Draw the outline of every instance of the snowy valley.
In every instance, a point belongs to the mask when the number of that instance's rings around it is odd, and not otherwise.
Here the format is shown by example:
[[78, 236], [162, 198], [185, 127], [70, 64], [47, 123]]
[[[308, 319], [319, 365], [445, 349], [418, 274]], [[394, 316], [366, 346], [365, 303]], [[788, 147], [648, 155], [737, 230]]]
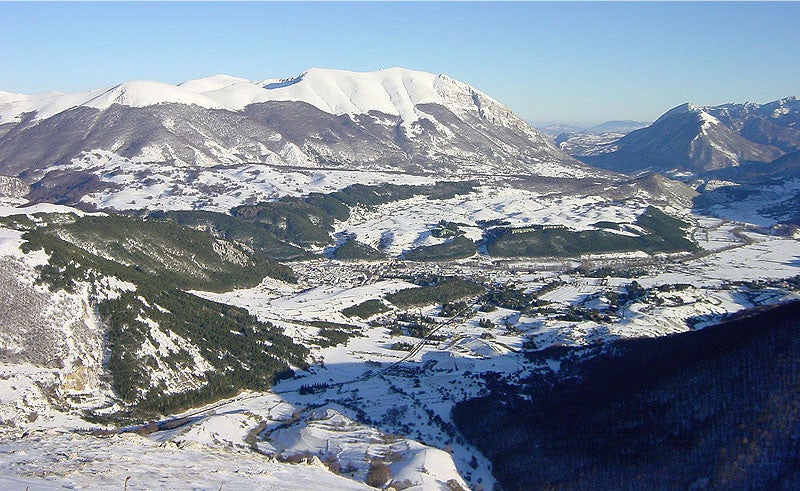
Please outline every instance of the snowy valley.
[[[120, 488], [265, 489], [502, 489], [492, 462], [461, 429], [453, 416], [456, 405], [560, 374], [562, 365], [619, 341], [702, 331], [740, 312], [800, 300], [800, 242], [793, 196], [800, 195], [800, 176], [757, 184], [740, 199], [708, 199], [708, 184], [651, 174], [630, 176], [590, 167], [571, 158], [495, 100], [449, 77], [398, 69], [359, 73], [313, 69], [293, 79], [257, 82], [219, 75], [178, 85], [132, 82], [83, 94], [28, 96], [0, 93], [0, 184], [0, 476], [0, 489]], [[69, 133], [85, 123], [93, 129], [79, 138]], [[119, 118], [133, 118], [141, 127], [120, 127]]]

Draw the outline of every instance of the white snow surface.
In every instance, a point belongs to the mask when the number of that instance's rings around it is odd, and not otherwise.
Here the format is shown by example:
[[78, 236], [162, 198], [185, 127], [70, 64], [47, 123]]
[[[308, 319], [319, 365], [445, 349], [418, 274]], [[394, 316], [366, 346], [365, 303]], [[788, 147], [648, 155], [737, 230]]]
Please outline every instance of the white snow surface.
[[220, 103], [230, 110], [241, 110], [249, 104], [272, 101], [296, 101], [305, 102], [331, 114], [364, 114], [374, 110], [391, 115], [400, 116], [407, 121], [417, 120], [419, 116], [414, 106], [423, 103], [443, 103], [443, 97], [437, 90], [437, 76], [429, 73], [396, 68], [385, 69], [374, 72], [355, 72], [339, 70], [312, 68], [294, 79], [270, 79], [259, 82], [253, 82], [238, 78], [221, 75], [184, 82], [180, 87], [190, 92], [207, 97]]
[[274, 430], [270, 434], [269, 441], [259, 445], [260, 449], [267, 452], [279, 452], [287, 456], [308, 452], [319, 455], [334, 454], [340, 463], [350, 463], [359, 469], [355, 472], [360, 476], [365, 476], [368, 466], [364, 456], [387, 458], [391, 468], [393, 480], [402, 481], [407, 479], [416, 484], [411, 490], [442, 489], [447, 481], [454, 480], [466, 488], [466, 484], [459, 474], [450, 455], [446, 452], [412, 441], [384, 434], [373, 428], [357, 423], [341, 412], [347, 410], [335, 404], [306, 413], [299, 422], [287, 427]]
[[719, 120], [715, 117], [711, 115], [704, 111], [699, 111], [698, 113], [702, 122], [701, 126], [701, 130], [702, 134], [706, 134], [708, 129], [712, 126], [721, 124]]
[[476, 112], [473, 94], [493, 103], [498, 103], [469, 86], [445, 76], [395, 67], [371, 72], [356, 72], [341, 70], [313, 68], [292, 79], [269, 79], [258, 82], [225, 75], [219, 75], [188, 81], [175, 85], [152, 81], [129, 81], [110, 87], [90, 90], [85, 92], [64, 94], [57, 92], [33, 95], [0, 92], [0, 123], [19, 121], [24, 113], [36, 112], [35, 119], [46, 119], [63, 111], [80, 106], [105, 109], [115, 104], [137, 107], [169, 103], [192, 104], [207, 108], [240, 111], [250, 104], [274, 101], [296, 101], [305, 102], [331, 114], [364, 114], [374, 111], [401, 117], [407, 124], [417, 120], [425, 114], [415, 109], [417, 104], [434, 103], [446, 105], [458, 113], [466, 111]]
[[[379, 457], [398, 452], [390, 466], [395, 479], [415, 482], [415, 489], [443, 489], [448, 479], [490, 489], [494, 483], [487, 460], [471, 446], [457, 443], [445, 429], [454, 403], [485, 393], [481, 375], [492, 370], [517, 380], [534, 371], [560, 370], [556, 359], [535, 366], [521, 354], [524, 342], [533, 340], [539, 349], [554, 345], [586, 345], [622, 337], [657, 336], [707, 326], [730, 312], [798, 297], [797, 293], [775, 286], [754, 289], [736, 282], [778, 280], [800, 274], [800, 240], [710, 217], [690, 216], [693, 237], [708, 254], [662, 256], [634, 279], [645, 288], [686, 283], [688, 288], [651, 292], [648, 299], [627, 304], [610, 322], [567, 321], [550, 314], [528, 314], [505, 308], [481, 312], [447, 325], [435, 305], [419, 306], [410, 312], [434, 318], [444, 339], [427, 342], [405, 335], [392, 335], [388, 327], [343, 315], [344, 308], [412, 286], [392, 272], [457, 274], [479, 279], [491, 271], [492, 280], [534, 292], [556, 278], [563, 283], [542, 296], [554, 309], [589, 308], [602, 312], [609, 307], [611, 293], [620, 293], [634, 278], [588, 278], [569, 271], [568, 262], [522, 261], [504, 264], [483, 256], [445, 264], [347, 263], [322, 259], [291, 263], [300, 280], [297, 286], [266, 278], [258, 287], [222, 293], [192, 292], [206, 298], [242, 307], [263, 320], [274, 323], [299, 342], [311, 343], [320, 333], [313, 321], [347, 323], [357, 334], [341, 345], [323, 348], [312, 344], [312, 367], [262, 393], [247, 393], [188, 414], [196, 419], [189, 425], [142, 438], [134, 435], [100, 438], [55, 432], [87, 426], [77, 416], [51, 408], [39, 386], [60, 383], [58, 370], [22, 364], [0, 364], [0, 419], [18, 425], [13, 435], [28, 437], [0, 442], [0, 489], [64, 487], [119, 488], [129, 474], [131, 487], [161, 487], [227, 489], [362, 489], [367, 456]], [[443, 200], [416, 198], [355, 211], [347, 222], [336, 223], [336, 232], [353, 234], [363, 242], [375, 244], [388, 232], [393, 238], [386, 250], [398, 254], [410, 246], [436, 243], [429, 230], [441, 220], [459, 222], [470, 238], [479, 238], [476, 221], [503, 218], [515, 226], [557, 224], [585, 230], [601, 219], [630, 224], [646, 205], [646, 197], [619, 203], [597, 196], [542, 195], [534, 192], [486, 185], [469, 195]], [[333, 476], [316, 461], [298, 465], [280, 464], [251, 450], [248, 436], [255, 436], [258, 451], [335, 455], [342, 465], [352, 460], [356, 469], [347, 479]], [[32, 266], [46, 261], [45, 253], [21, 254], [21, 233], [0, 228], [0, 255], [27, 263], [27, 275], [20, 281], [34, 282]], [[344, 175], [313, 172], [275, 184], [276, 193], [299, 193], [309, 177], [323, 189]], [[632, 268], [649, 258], [638, 253], [594, 256], [591, 261]], [[235, 171], [267, 184], [270, 168], [246, 167]], [[194, 84], [213, 91], [241, 81], [220, 77]], [[161, 347], [172, 345], [170, 332], [153, 332]], [[328, 390], [300, 395], [301, 387], [326, 384]], [[414, 354], [392, 347], [398, 342], [420, 345]], [[354, 408], [364, 412], [372, 424], [357, 423]], [[148, 191], [136, 190], [129, 198], [147, 197]], [[37, 421], [27, 423], [23, 416], [37, 413]], [[688, 209], [667, 211], [686, 217]], [[76, 303], [75, 313], [84, 314], [83, 306]], [[387, 432], [402, 434], [402, 438], [388, 438]], [[387, 303], [389, 317], [398, 310]], [[492, 322], [489, 328], [479, 325], [484, 319]], [[45, 206], [34, 211], [62, 210]], [[130, 176], [136, 164], [128, 161]], [[469, 464], [475, 454], [478, 468]]]
[[0, 442], [0, 490], [90, 489], [95, 490], [120, 489], [158, 489], [235, 490], [250, 491], [255, 489], [308, 491], [312, 489], [359, 490], [373, 489], [361, 483], [335, 475], [320, 465], [287, 465], [274, 462], [248, 450], [198, 445], [177, 445], [172, 442], [161, 442], [132, 434], [125, 434], [102, 438], [73, 434], [38, 434], [18, 440]]
[[34, 215], [39, 213], [74, 214], [81, 217], [86, 215], [99, 216], [106, 215], [103, 213], [88, 213], [73, 207], [66, 206], [47, 203], [39, 203], [34, 205], [12, 206], [4, 205], [0, 204], [0, 217], [6, 217], [14, 215]]
[[[182, 210], [200, 209], [211, 211], [226, 212], [237, 205], [266, 201], [285, 196], [299, 196], [314, 192], [329, 193], [357, 183], [370, 185], [384, 183], [425, 185], [434, 183], [437, 177], [371, 171], [327, 170], [308, 168], [286, 168], [280, 165], [254, 164], [189, 168], [180, 163], [152, 165], [159, 157], [144, 155], [129, 160], [105, 150], [95, 149], [68, 163], [51, 169], [94, 172], [104, 181], [117, 185], [115, 189], [107, 189], [82, 196], [80, 201], [100, 208]], [[142, 172], [149, 172], [149, 179], [141, 180]], [[191, 180], [187, 176], [194, 170], [197, 174]], [[6, 209], [0, 206], [0, 214]], [[10, 214], [22, 213], [12, 210]], [[214, 192], [207, 191], [213, 186]]]
[[479, 240], [484, 232], [476, 226], [477, 221], [501, 219], [506, 220], [512, 227], [523, 227], [531, 225], [560, 225], [579, 230], [591, 229], [599, 221], [608, 221], [632, 223], [646, 207], [645, 200], [632, 199], [622, 203], [600, 196], [554, 196], [508, 187], [482, 186], [476, 192], [443, 200], [432, 200], [422, 197], [387, 203], [367, 209], [359, 208], [351, 212], [349, 220], [335, 224], [337, 233], [355, 235], [360, 242], [376, 247], [381, 243], [390, 255], [398, 255], [415, 247], [443, 243], [446, 239], [433, 237], [430, 232], [441, 220], [463, 224], [461, 228], [467, 237], [473, 240]]
[[23, 114], [35, 112], [35, 119], [46, 119], [59, 113], [82, 105], [101, 95], [109, 89], [96, 89], [85, 92], [65, 94], [58, 92], [54, 92], [32, 95], [3, 93], [4, 97], [0, 98], [0, 124], [21, 120]]

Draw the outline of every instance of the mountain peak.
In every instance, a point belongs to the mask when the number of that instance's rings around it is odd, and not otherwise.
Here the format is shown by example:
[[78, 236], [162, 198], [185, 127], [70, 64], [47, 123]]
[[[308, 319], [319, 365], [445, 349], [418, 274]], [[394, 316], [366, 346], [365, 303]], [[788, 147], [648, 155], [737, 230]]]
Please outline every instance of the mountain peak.
[[7, 103], [20, 100], [25, 98], [29, 96], [23, 94], [13, 93], [4, 91], [0, 91], [0, 104]]
[[666, 112], [650, 126], [633, 132], [617, 141], [615, 150], [591, 159], [591, 163], [612, 170], [634, 173], [643, 170], [655, 170], [663, 172], [689, 171], [700, 175], [749, 162], [770, 162], [784, 153], [796, 149], [799, 141], [796, 128], [797, 112], [790, 103], [784, 104], [776, 101], [761, 105], [752, 103], [729, 104], [699, 107], [686, 102]]
[[133, 107], [142, 107], [166, 103], [193, 104], [207, 108], [219, 108], [223, 107], [220, 103], [202, 95], [193, 93], [178, 86], [152, 81], [136, 80], [122, 83], [111, 88], [99, 95], [86, 101], [83, 105], [100, 109], [105, 109], [114, 104], [118, 104]]
[[688, 102], [686, 102], [671, 109], [666, 112], [659, 117], [653, 124], [669, 119], [678, 115], [681, 115], [689, 113], [696, 113], [702, 111], [700, 107]]
[[216, 90], [233, 85], [244, 83], [254, 83], [246, 79], [224, 74], [217, 74], [215, 75], [186, 81], [179, 84], [178, 86], [194, 93], [202, 93]]
[[261, 101], [278, 100], [303, 101], [331, 114], [361, 114], [377, 111], [400, 117], [406, 121], [416, 120], [419, 116], [414, 106], [421, 103], [440, 102], [433, 85], [435, 78], [432, 74], [397, 68], [393, 68], [370, 72], [357, 72], [333, 69], [311, 68], [294, 79], [274, 80], [261, 86], [266, 90], [261, 97]]
[[712, 125], [716, 125], [720, 124], [719, 119], [709, 113], [706, 108], [689, 103], [685, 103], [666, 112], [654, 122], [654, 125], [663, 123], [679, 116], [688, 116], [692, 118], [692, 121], [700, 125], [703, 134]]
[[[136, 80], [78, 94], [31, 96], [0, 104], [0, 122], [23, 122], [22, 114], [32, 114], [33, 122], [57, 115], [52, 125], [28, 125], [32, 132], [69, 128], [85, 148], [58, 134], [32, 138], [40, 144], [36, 148], [16, 137], [5, 150], [0, 144], [0, 166], [7, 160], [9, 172], [17, 175], [45, 162], [69, 163], [91, 151], [93, 155], [109, 155], [149, 162], [177, 162], [183, 165], [207, 165], [263, 162], [306, 166], [336, 162], [353, 167], [445, 171], [462, 175], [477, 167], [484, 173], [551, 175], [557, 167], [559, 175], [589, 175], [589, 171], [563, 153], [502, 104], [464, 83], [449, 77], [397, 67], [368, 72], [311, 68], [292, 78], [254, 81], [222, 74], [186, 81], [177, 85], [145, 80]], [[99, 128], [88, 138], [84, 137], [87, 123]], [[117, 125], [121, 113], [131, 125]]]
[[409, 124], [423, 116], [416, 108], [417, 104], [436, 103], [446, 105], [458, 99], [460, 104], [471, 101], [471, 94], [477, 92], [468, 85], [445, 76], [398, 67], [392, 67], [372, 72], [360, 72], [323, 68], [310, 68], [294, 78], [268, 79], [258, 82], [223, 74], [186, 81], [178, 85], [142, 80], [129, 81], [114, 86], [80, 93], [66, 94], [55, 93], [32, 96], [18, 94], [0, 93], [0, 121], [19, 119], [22, 113], [35, 112], [37, 119], [44, 119], [77, 106], [85, 106], [103, 110], [114, 104], [138, 107], [167, 103], [192, 104], [207, 108], [221, 108], [239, 112], [250, 104], [274, 101], [297, 101], [307, 103], [331, 114], [363, 114], [376, 111], [399, 117]]

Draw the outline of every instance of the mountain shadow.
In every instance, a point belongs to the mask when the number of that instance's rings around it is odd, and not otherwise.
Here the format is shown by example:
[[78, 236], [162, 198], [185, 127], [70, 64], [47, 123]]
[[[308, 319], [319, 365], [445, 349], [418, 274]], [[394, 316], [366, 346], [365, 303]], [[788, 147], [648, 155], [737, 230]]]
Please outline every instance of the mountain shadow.
[[614, 341], [597, 357], [567, 356], [557, 377], [531, 376], [523, 387], [496, 385], [489, 395], [457, 404], [452, 415], [459, 430], [492, 461], [495, 476], [506, 489], [798, 489], [800, 478], [800, 301], [771, 308], [752, 310], [715, 327], [658, 338]]

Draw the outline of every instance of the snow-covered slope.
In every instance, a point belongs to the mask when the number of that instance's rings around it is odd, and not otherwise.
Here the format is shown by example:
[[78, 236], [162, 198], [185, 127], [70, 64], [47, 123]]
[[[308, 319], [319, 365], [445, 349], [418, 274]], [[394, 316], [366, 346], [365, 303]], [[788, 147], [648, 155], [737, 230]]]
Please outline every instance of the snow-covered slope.
[[24, 197], [29, 193], [30, 189], [25, 183], [18, 179], [5, 176], [0, 176], [0, 206], [7, 204], [17, 204], [22, 202]]
[[[502, 104], [470, 86], [449, 77], [398, 68], [363, 73], [312, 68], [294, 79], [255, 82], [220, 74], [175, 85], [143, 81], [126, 82], [113, 87], [76, 94], [47, 94], [34, 96], [0, 93], [0, 174], [19, 177], [35, 188], [37, 199], [73, 202], [82, 195], [108, 188], [116, 189], [108, 177], [132, 162], [145, 165], [136, 179], [143, 181], [167, 165], [181, 167], [235, 166], [256, 163], [282, 167], [385, 171], [450, 176], [542, 175], [579, 178], [593, 177], [599, 173], [566, 155]], [[93, 160], [98, 165], [87, 168], [85, 161]]]
[[447, 87], [441, 86], [446, 76], [397, 68], [393, 68], [372, 72], [356, 72], [313, 68], [296, 77], [289, 79], [270, 79], [259, 82], [251, 82], [243, 79], [221, 75], [184, 82], [179, 87], [188, 91], [217, 101], [229, 110], [240, 110], [250, 104], [274, 101], [291, 101], [308, 103], [329, 114], [366, 114], [372, 111], [398, 116], [409, 122], [418, 119], [420, 115], [414, 107], [420, 103], [445, 103]]
[[164, 442], [129, 433], [102, 438], [72, 433], [42, 435], [38, 433], [26, 438], [0, 440], [0, 490], [98, 489], [201, 489], [250, 491], [256, 489], [290, 491], [305, 491], [315, 489], [326, 489], [348, 491], [367, 491], [375, 489], [346, 477], [335, 475], [321, 465], [306, 464], [292, 465], [279, 463], [244, 449], [219, 447], [213, 448], [196, 444], [178, 446], [170, 441]]
[[800, 102], [794, 95], [764, 104], [751, 103], [729, 104], [703, 108], [710, 114], [749, 140], [758, 143], [773, 146], [785, 152], [800, 150]]
[[[456, 110], [457, 114], [473, 111], [476, 105], [496, 108], [500, 104], [472, 87], [446, 76], [399, 68], [392, 68], [371, 72], [355, 72], [342, 70], [311, 68], [293, 79], [269, 79], [257, 82], [226, 75], [218, 75], [188, 81], [175, 85], [151, 81], [129, 81], [112, 87], [68, 94], [54, 93], [29, 95], [0, 92], [0, 123], [18, 121], [24, 113], [35, 112], [34, 119], [44, 119], [78, 106], [105, 109], [114, 104], [136, 107], [170, 103], [193, 104], [203, 107], [240, 111], [250, 104], [277, 101], [304, 102], [330, 114], [367, 114], [373, 111], [400, 117], [408, 124], [426, 115], [415, 107], [420, 104], [441, 104]], [[491, 115], [499, 118], [503, 111]], [[506, 109], [503, 116], [507, 117], [510, 112]]]
[[85, 92], [64, 94], [57, 92], [33, 95], [15, 94], [0, 91], [0, 124], [20, 121], [25, 113], [33, 113], [34, 119], [41, 120], [80, 106], [99, 109], [106, 109], [114, 104], [118, 104], [131, 107], [143, 107], [151, 105], [170, 103], [193, 104], [207, 108], [223, 108], [224, 105], [216, 101], [173, 85], [151, 81], [129, 81], [107, 88], [95, 89]]
[[83, 104], [101, 95], [106, 89], [96, 89], [86, 92], [65, 94], [58, 92], [53, 92], [33, 95], [15, 94], [4, 92], [0, 92], [0, 124], [20, 121], [25, 113], [34, 113], [34, 117], [45, 119], [59, 113]]
[[224, 108], [224, 106], [216, 101], [199, 94], [194, 94], [173, 85], [151, 81], [131, 81], [114, 86], [98, 96], [91, 99], [84, 103], [85, 106], [104, 110], [114, 104], [119, 104], [132, 107], [143, 107], [151, 105], [168, 103], [193, 104], [207, 108]]
[[630, 133], [616, 142], [611, 152], [581, 158], [586, 162], [611, 170], [633, 173], [649, 170], [661, 172], [686, 172], [700, 174], [738, 166], [750, 162], [770, 162], [786, 152], [800, 149], [800, 107], [795, 98], [791, 97], [766, 104], [731, 104], [703, 107], [687, 103], [669, 110], [648, 127]]
[[[39, 268], [50, 260], [44, 251], [21, 251], [23, 240], [21, 232], [0, 227], [0, 304], [4, 305], [0, 311], [0, 432], [6, 436], [23, 434], [24, 429], [18, 421], [36, 422], [40, 429], [62, 426], [79, 419], [59, 412], [68, 409], [94, 409], [108, 404], [113, 397], [110, 385], [104, 377], [105, 332], [96, 310], [91, 307], [91, 302], [117, 297], [123, 292], [131, 290], [134, 285], [108, 277], [91, 287], [86, 283], [78, 285], [71, 291], [52, 291], [37, 282]], [[50, 204], [48, 208], [15, 209], [16, 213], [28, 213], [58, 211]], [[11, 215], [9, 207], [0, 207], [0, 216]]]

